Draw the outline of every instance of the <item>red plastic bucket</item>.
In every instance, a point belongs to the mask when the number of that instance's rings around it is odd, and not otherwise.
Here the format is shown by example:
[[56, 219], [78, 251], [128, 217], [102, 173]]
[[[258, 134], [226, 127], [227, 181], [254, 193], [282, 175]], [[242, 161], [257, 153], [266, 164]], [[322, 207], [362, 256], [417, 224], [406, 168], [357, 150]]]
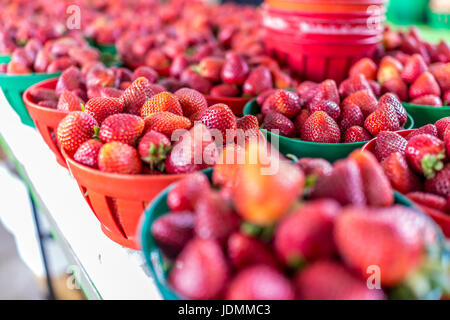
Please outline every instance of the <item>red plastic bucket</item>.
[[60, 149], [57, 143], [56, 135], [56, 131], [60, 121], [69, 113], [67, 112], [37, 105], [31, 98], [30, 91], [36, 88], [55, 89], [58, 79], [56, 78], [51, 79], [40, 82], [32, 86], [25, 91], [23, 95], [23, 101], [31, 117], [35, 124], [37, 129], [47, 145], [54, 154], [58, 163], [62, 166], [67, 168], [66, 162], [60, 151]]
[[186, 176], [185, 174], [175, 175], [138, 175], [116, 174], [102, 172], [77, 163], [64, 151], [62, 151], [68, 165], [69, 169], [76, 181], [82, 194], [99, 221], [103, 232], [113, 241], [123, 246], [133, 249], [140, 249], [139, 242], [138, 227], [141, 216], [149, 202], [164, 189], [174, 182]]
[[252, 98], [240, 97], [221, 97], [209, 96], [205, 96], [206, 99], [209, 107], [210, 106], [218, 103], [222, 103], [225, 104], [230, 107], [233, 113], [237, 116], [242, 116], [243, 114], [243, 110], [245, 106]]

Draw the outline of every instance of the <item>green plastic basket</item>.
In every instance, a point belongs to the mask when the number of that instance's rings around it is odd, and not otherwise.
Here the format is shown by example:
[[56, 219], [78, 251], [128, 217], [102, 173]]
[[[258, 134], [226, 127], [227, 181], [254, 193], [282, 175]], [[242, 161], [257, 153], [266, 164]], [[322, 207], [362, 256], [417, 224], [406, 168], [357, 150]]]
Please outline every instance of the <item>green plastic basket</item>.
[[[260, 129], [267, 137], [269, 141], [272, 141], [274, 137], [278, 138], [279, 144], [278, 146], [279, 150], [283, 155], [292, 154], [300, 158], [306, 157], [317, 158], [323, 158], [331, 162], [347, 157], [351, 152], [364, 146], [366, 142], [346, 143], [318, 143], [306, 141], [303, 141], [297, 138], [289, 138], [274, 134], [264, 129]], [[244, 109], [244, 115], [250, 114], [255, 115], [260, 112], [260, 108], [256, 102], [256, 100], [253, 100], [248, 103]], [[414, 125], [414, 120], [409, 114], [405, 125], [405, 129], [411, 129]]]
[[41, 81], [59, 76], [62, 73], [52, 73], [48, 74], [42, 73], [34, 73], [36, 74], [20, 75], [14, 75], [0, 74], [0, 86], [6, 98], [10, 105], [19, 116], [23, 124], [33, 127], [35, 127], [34, 123], [30, 117], [22, 98], [24, 91], [29, 87]]
[[428, 12], [428, 24], [433, 28], [450, 30], [450, 14], [448, 13], [439, 13], [429, 9]]
[[0, 55], [0, 63], [8, 63], [11, 59], [10, 55]]
[[402, 103], [406, 110], [411, 115], [414, 120], [414, 128], [418, 128], [427, 124], [433, 124], [437, 121], [445, 117], [450, 116], [450, 107], [446, 106], [442, 107], [434, 107], [419, 105], [414, 105], [407, 103]]
[[[152, 276], [162, 297], [167, 300], [179, 300], [181, 299], [170, 287], [167, 281], [168, 270], [167, 265], [164, 261], [163, 256], [151, 232], [151, 228], [155, 220], [163, 215], [167, 214], [169, 210], [167, 203], [167, 195], [173, 186], [173, 184], [163, 191], [148, 205], [143, 216], [144, 221], [142, 225], [141, 234], [142, 248], [146, 262], [150, 270]], [[419, 211], [409, 200], [400, 194], [394, 191], [395, 203], [408, 207], [414, 208]], [[210, 180], [211, 182], [212, 169], [210, 169], [205, 172]], [[439, 240], [442, 241], [442, 235], [440, 231], [438, 231]], [[435, 225], [435, 224], [431, 219], [426, 216], [429, 221]]]
[[389, 21], [399, 24], [421, 24], [425, 23], [426, 17], [426, 12], [428, 5], [429, 0], [412, 0], [408, 1], [402, 0], [390, 0], [388, 4], [387, 11], [386, 15]]

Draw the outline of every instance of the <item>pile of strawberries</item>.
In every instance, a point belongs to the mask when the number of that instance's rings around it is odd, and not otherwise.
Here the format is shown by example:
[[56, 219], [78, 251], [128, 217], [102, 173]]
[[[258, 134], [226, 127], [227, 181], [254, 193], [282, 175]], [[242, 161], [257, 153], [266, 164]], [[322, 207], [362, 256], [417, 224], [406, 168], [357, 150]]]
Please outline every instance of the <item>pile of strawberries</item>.
[[[246, 300], [279, 299], [357, 299], [424, 298], [435, 290], [441, 295], [440, 286], [448, 284], [448, 273], [439, 255], [425, 250], [433, 248], [440, 250], [435, 228], [425, 216], [411, 209], [394, 204], [394, 197], [388, 180], [374, 156], [368, 152], [355, 151], [348, 158], [332, 165], [323, 159], [302, 159], [295, 164], [281, 160], [275, 174], [263, 174], [261, 169], [267, 168], [267, 163], [217, 164], [212, 178], [213, 184], [221, 189], [212, 188], [206, 176], [198, 173], [182, 180], [169, 191], [167, 201], [170, 212], [158, 218], [150, 229], [165, 258], [169, 260], [168, 283], [179, 296], [190, 299], [242, 299]], [[375, 271], [382, 288], [368, 289], [367, 280]], [[257, 151], [262, 146], [251, 142], [245, 152], [245, 156]], [[239, 148], [228, 146], [223, 153], [239, 154]], [[269, 156], [272, 164], [276, 160], [277, 154], [273, 149]]]
[[257, 97], [257, 103], [261, 106], [262, 120], [262, 127], [269, 131], [278, 130], [280, 135], [291, 138], [298, 137], [305, 141], [327, 143], [346, 143], [367, 141], [376, 136], [383, 130], [394, 131], [404, 128], [407, 120], [407, 113], [395, 95], [387, 93], [378, 100], [370, 83], [362, 75], [343, 81], [338, 88], [334, 80], [326, 80], [319, 84], [308, 81], [301, 83], [297, 89], [297, 93], [285, 90], [267, 90]]
[[419, 205], [427, 212], [435, 210], [450, 214], [450, 117], [446, 117], [433, 124], [426, 125], [406, 135], [390, 132], [383, 132], [377, 137], [373, 151], [380, 162], [393, 187]]

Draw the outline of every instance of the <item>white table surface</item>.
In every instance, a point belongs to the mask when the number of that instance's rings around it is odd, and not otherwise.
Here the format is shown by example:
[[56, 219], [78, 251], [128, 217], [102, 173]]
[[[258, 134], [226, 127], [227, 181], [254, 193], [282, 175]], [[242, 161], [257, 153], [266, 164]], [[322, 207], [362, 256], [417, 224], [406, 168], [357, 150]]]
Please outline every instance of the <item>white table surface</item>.
[[0, 134], [23, 167], [33, 188], [37, 193], [46, 216], [48, 216], [54, 232], [63, 239], [59, 239], [74, 256], [69, 260], [77, 262], [72, 268], [78, 273], [80, 267], [87, 277], [89, 283], [102, 299], [162, 299], [153, 281], [149, 275], [142, 252], [125, 248], [108, 239], [102, 232], [98, 221], [85, 201], [74, 179], [66, 169], [58, 165], [53, 154], [35, 129], [23, 125], [14, 111], [9, 105], [2, 92], [0, 95]]

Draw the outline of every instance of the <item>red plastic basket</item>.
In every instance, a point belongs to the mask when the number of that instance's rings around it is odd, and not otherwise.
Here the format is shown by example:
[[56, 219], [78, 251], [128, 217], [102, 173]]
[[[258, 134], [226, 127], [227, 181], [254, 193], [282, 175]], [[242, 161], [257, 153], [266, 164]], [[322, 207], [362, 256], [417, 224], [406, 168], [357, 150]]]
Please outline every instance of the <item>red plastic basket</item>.
[[[450, 237], [450, 215], [440, 211], [420, 205], [421, 204], [416, 204], [420, 209], [426, 213], [441, 227], [443, 232], [446, 237]], [[373, 152], [376, 141], [376, 137], [363, 146], [362, 150], [370, 151]], [[405, 137], [416, 129], [412, 129], [410, 130], [406, 130], [398, 131], [397, 133], [404, 137]]]
[[366, 12], [371, 6], [375, 5], [380, 6], [384, 6], [385, 0], [313, 0], [303, 0], [299, 1], [291, 0], [265, 0], [265, 3], [275, 8], [289, 10], [293, 10], [305, 12], [314, 12], [337, 13], [353, 13]]
[[206, 100], [207, 100], [208, 106], [210, 106], [214, 104], [221, 103], [225, 104], [230, 107], [230, 108], [236, 116], [242, 116], [243, 114], [243, 110], [245, 106], [252, 98], [238, 97], [221, 97], [209, 96], [205, 96]]
[[62, 151], [68, 165], [70, 171], [77, 182], [82, 194], [99, 221], [103, 232], [108, 237], [115, 242], [123, 246], [133, 249], [140, 249], [138, 231], [138, 227], [141, 216], [149, 202], [164, 189], [174, 182], [186, 176], [185, 174], [175, 175], [138, 175], [116, 174], [102, 172], [80, 164], [75, 161], [64, 151]]
[[40, 134], [48, 146], [55, 155], [57, 162], [62, 166], [67, 168], [66, 162], [60, 151], [60, 149], [57, 143], [56, 135], [56, 131], [60, 121], [69, 113], [67, 112], [40, 106], [33, 102], [29, 91], [37, 87], [41, 88], [52, 89], [56, 89], [57, 78], [50, 79], [40, 82], [32, 86], [25, 91], [23, 95], [23, 100], [26, 107]]

